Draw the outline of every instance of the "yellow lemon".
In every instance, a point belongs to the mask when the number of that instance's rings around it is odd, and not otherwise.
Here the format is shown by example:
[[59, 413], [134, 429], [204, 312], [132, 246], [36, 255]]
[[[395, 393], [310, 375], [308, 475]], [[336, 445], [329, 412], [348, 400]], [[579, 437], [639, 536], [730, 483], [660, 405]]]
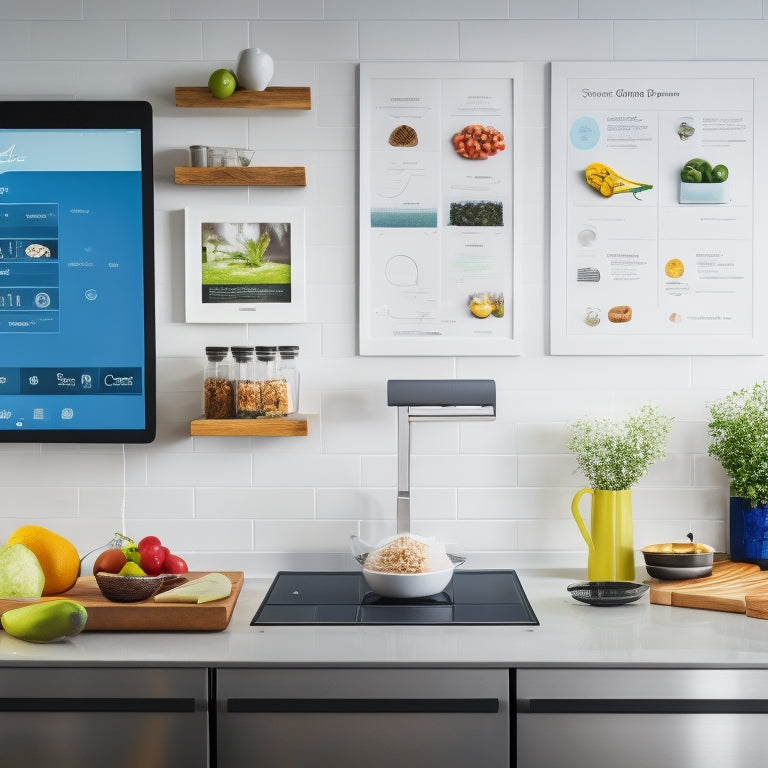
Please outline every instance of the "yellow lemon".
[[22, 544], [32, 551], [39, 561], [45, 577], [45, 583], [42, 594], [47, 595], [59, 594], [67, 591], [74, 585], [79, 575], [80, 567], [80, 560], [77, 550], [69, 540], [46, 528], [35, 525], [25, 525], [13, 532], [7, 542], [7, 546]]
[[684, 264], [680, 259], [675, 258], [668, 260], [665, 266], [665, 272], [668, 277], [673, 278], [678, 278], [682, 276], [684, 272]]
[[479, 318], [487, 318], [493, 311], [495, 309], [488, 296], [482, 296], [480, 297], [473, 297], [470, 302], [469, 307], [470, 310], [473, 315]]

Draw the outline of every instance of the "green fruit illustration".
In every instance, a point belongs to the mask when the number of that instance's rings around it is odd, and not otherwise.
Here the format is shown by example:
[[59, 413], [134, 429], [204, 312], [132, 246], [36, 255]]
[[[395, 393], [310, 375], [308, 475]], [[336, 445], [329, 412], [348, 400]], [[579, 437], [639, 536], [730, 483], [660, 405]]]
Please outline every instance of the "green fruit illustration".
[[56, 599], [36, 603], [6, 611], [0, 618], [3, 627], [8, 634], [22, 640], [39, 643], [56, 641], [79, 634], [85, 626], [87, 619], [86, 609], [80, 603], [66, 599]]
[[728, 167], [722, 164], [718, 164], [713, 167], [712, 171], [713, 181], [717, 183], [721, 183], [728, 179], [729, 172]]

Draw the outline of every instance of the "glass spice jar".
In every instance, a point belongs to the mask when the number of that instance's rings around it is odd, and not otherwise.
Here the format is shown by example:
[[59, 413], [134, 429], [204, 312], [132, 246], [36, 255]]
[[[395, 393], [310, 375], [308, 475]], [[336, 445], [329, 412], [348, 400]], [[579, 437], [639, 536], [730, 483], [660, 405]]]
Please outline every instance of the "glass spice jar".
[[286, 379], [288, 399], [287, 413], [292, 414], [298, 412], [299, 408], [299, 372], [296, 362], [299, 352], [299, 346], [278, 346], [279, 359], [279, 371], [280, 377]]
[[254, 418], [259, 416], [261, 412], [261, 395], [260, 386], [256, 373], [253, 347], [233, 346], [231, 349], [234, 360], [235, 412], [236, 418]]
[[234, 388], [232, 378], [232, 366], [228, 347], [206, 346], [206, 361], [204, 375], [204, 418], [219, 419], [233, 418], [235, 414], [235, 407]]
[[279, 375], [277, 346], [256, 346], [255, 350], [257, 363], [257, 375], [260, 383], [263, 415], [269, 417], [285, 416], [288, 412], [288, 392], [286, 380]]

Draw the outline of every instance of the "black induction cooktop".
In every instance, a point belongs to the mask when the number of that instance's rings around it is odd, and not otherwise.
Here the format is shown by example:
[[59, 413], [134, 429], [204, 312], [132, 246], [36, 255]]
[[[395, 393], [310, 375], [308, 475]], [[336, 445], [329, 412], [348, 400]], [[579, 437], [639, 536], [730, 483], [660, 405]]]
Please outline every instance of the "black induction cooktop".
[[277, 573], [264, 600], [251, 622], [252, 626], [265, 625], [529, 625], [539, 624], [523, 590], [516, 572], [512, 570], [460, 570], [455, 572], [451, 581], [442, 593], [423, 598], [409, 599], [384, 598], [371, 591], [361, 572], [333, 572], [281, 571]]

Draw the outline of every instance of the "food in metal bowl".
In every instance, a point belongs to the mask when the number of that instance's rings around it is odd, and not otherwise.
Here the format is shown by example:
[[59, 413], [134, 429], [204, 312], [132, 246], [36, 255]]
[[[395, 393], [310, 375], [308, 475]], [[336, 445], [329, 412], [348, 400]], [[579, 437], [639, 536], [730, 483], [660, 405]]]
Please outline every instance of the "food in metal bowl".
[[642, 550], [647, 570], [651, 577], [663, 579], [681, 579], [698, 578], [710, 575], [712, 571], [714, 556], [714, 548], [708, 545], [696, 542], [670, 542], [645, 546]]

